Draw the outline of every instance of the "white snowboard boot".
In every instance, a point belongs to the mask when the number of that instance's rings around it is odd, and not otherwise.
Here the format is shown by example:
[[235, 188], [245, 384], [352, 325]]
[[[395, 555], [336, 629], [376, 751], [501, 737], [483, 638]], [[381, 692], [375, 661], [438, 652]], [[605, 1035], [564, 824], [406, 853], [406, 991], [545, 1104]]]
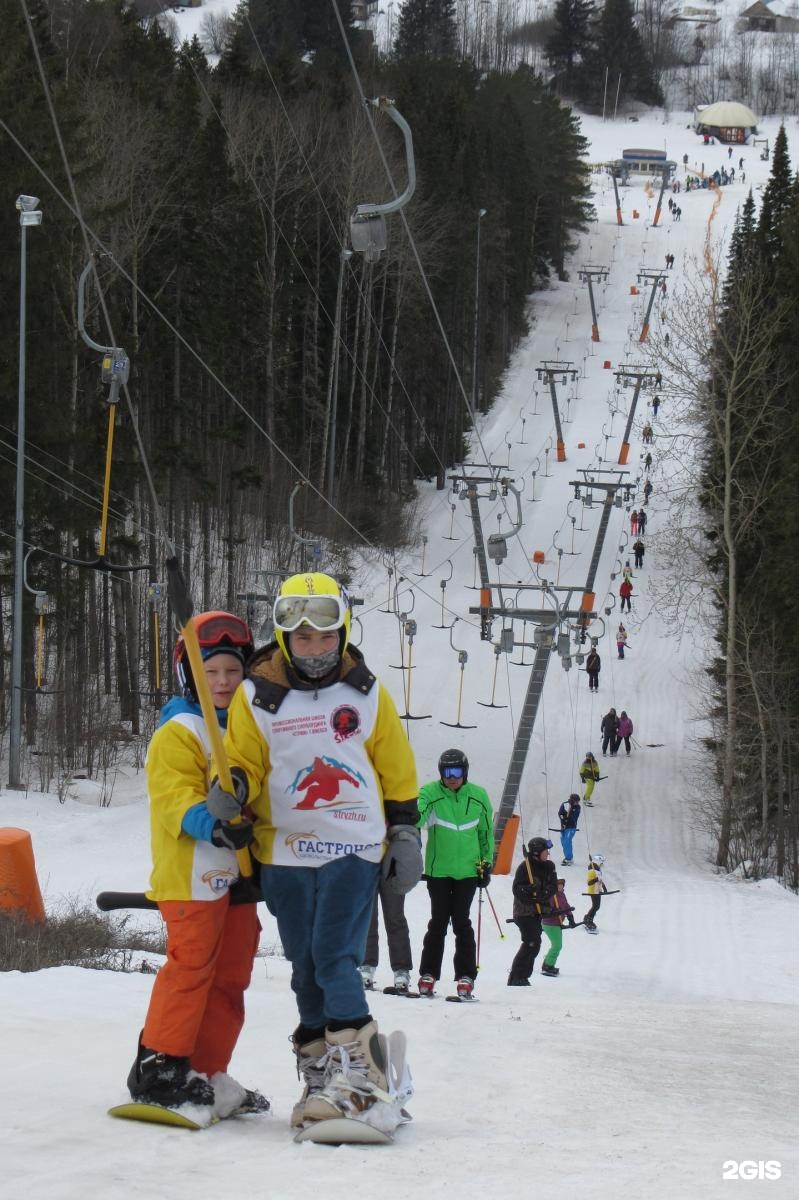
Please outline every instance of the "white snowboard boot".
[[374, 990], [374, 984], [376, 971], [376, 967], [372, 965], [363, 964], [358, 968], [365, 990]]
[[304, 1081], [304, 1089], [300, 1099], [294, 1106], [291, 1119], [291, 1127], [301, 1127], [305, 1121], [313, 1119], [306, 1111], [309, 1103], [324, 1087], [327, 1071], [328, 1049], [325, 1039], [321, 1037], [300, 1045], [295, 1034], [292, 1039], [297, 1062], [298, 1077]]
[[363, 1122], [386, 1133], [392, 1133], [398, 1125], [411, 1119], [402, 1106], [414, 1094], [405, 1054], [406, 1046], [404, 1033], [394, 1033], [388, 1037], [378, 1033], [376, 1022], [372, 1020], [365, 1027], [327, 1033], [328, 1073], [324, 1088], [309, 1098], [305, 1105], [305, 1119], [322, 1120], [345, 1117]]

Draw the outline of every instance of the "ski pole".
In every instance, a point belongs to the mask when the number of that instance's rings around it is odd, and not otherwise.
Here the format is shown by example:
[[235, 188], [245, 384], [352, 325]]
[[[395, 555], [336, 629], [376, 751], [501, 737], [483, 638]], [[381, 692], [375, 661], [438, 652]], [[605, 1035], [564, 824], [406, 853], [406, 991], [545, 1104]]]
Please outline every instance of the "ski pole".
[[480, 965], [481, 927], [482, 913], [483, 893], [484, 889], [480, 888], [479, 891], [480, 893], [478, 899], [478, 924], [477, 933], [476, 962], [477, 970], [479, 973]]
[[[490, 894], [487, 894], [487, 899], [499, 932], [500, 940], [505, 940], [505, 935], [503, 931], [492, 900]], [[480, 889], [482, 891], [487, 889]]]

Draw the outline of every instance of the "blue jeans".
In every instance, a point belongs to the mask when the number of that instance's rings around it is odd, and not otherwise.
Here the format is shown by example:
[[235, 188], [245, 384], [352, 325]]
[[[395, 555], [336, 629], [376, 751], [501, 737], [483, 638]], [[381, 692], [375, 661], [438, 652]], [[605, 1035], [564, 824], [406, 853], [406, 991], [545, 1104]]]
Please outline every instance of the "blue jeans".
[[261, 885], [267, 908], [276, 918], [283, 949], [292, 965], [292, 989], [295, 993], [301, 1024], [309, 1029], [321, 1029], [335, 1021], [346, 1027], [370, 1015], [358, 967], [363, 961], [380, 866], [349, 854], [317, 868], [261, 865]]
[[561, 831], [560, 839], [564, 858], [570, 862], [573, 858], [573, 851], [572, 844], [576, 832], [576, 828], [566, 828]]

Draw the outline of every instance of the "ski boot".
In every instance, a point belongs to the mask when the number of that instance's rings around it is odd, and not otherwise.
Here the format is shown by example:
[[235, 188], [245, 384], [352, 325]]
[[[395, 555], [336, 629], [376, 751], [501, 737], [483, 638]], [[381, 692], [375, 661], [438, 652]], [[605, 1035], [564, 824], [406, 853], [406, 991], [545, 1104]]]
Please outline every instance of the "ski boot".
[[457, 995], [459, 999], [468, 1001], [472, 999], [474, 986], [474, 980], [470, 977], [465, 976], [460, 978], [456, 981]]
[[206, 1077], [191, 1070], [188, 1057], [169, 1055], [144, 1046], [140, 1040], [136, 1059], [126, 1081], [132, 1100], [174, 1108], [188, 1103], [199, 1105], [213, 1105], [215, 1100], [214, 1089]]
[[545, 962], [542, 964], [541, 971], [542, 974], [550, 977], [557, 977], [559, 974], [559, 969], [555, 966], [550, 965]]
[[573, 864], [573, 859], [569, 859], [565, 858], [561, 861], [561, 866], [569, 866]]
[[516, 978], [510, 975], [507, 982], [507, 986], [526, 987], [530, 987], [530, 980], [522, 977]]
[[306, 1109], [315, 1096], [321, 1092], [325, 1084], [328, 1054], [328, 1050], [323, 1031], [312, 1031], [299, 1026], [290, 1039], [296, 1056], [298, 1077], [304, 1081], [304, 1089], [300, 1099], [294, 1106], [291, 1119], [291, 1127], [301, 1127], [306, 1120], [311, 1119], [307, 1116]]
[[421, 997], [433, 998], [435, 982], [433, 975], [425, 974], [420, 976], [418, 983], [418, 990]]
[[376, 967], [373, 965], [362, 964], [358, 969], [362, 979], [363, 985], [365, 990], [374, 990], [375, 986], [375, 979]]
[[407, 994], [410, 988], [410, 971], [403, 969], [394, 971], [394, 986], [395, 990], [398, 995]]

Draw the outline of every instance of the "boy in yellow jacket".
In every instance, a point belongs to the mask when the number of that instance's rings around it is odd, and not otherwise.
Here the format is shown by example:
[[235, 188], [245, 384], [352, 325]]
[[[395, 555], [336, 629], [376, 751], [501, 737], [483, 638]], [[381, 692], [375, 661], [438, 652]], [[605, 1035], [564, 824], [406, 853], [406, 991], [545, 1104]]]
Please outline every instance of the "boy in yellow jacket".
[[422, 873], [415, 761], [391, 697], [368, 668], [360, 652], [348, 645], [351, 616], [347, 593], [330, 575], [313, 572], [293, 576], [282, 584], [273, 612], [276, 640], [255, 656], [230, 708], [225, 744], [233, 775], [246, 782], [237, 799], [252, 806], [255, 824], [254, 856], [260, 864], [261, 887], [290, 962], [300, 1022], [292, 1037], [304, 1091], [291, 1116], [294, 1125], [347, 1116], [390, 1132], [403, 1120], [402, 1103], [410, 1087], [398, 1041], [396, 1056], [370, 1014], [358, 966], [362, 962], [379, 874], [401, 895], [416, 885]]
[[[255, 902], [231, 904], [231, 891], [239, 876], [236, 852], [252, 841], [252, 823], [230, 824], [229, 817], [208, 810], [210, 744], [182, 638], [178, 639], [173, 660], [183, 694], [166, 703], [147, 752], [146, 773], [150, 805], [153, 868], [148, 896], [157, 901], [167, 929], [167, 960], [156, 977], [136, 1060], [127, 1081], [133, 1099], [172, 1107], [187, 1103], [213, 1106], [217, 1115], [266, 1109], [269, 1103], [258, 1093], [248, 1091], [226, 1074], [243, 1023], [245, 990], [249, 984], [259, 931]], [[194, 618], [205, 672], [221, 728], [226, 724], [228, 706], [244, 675], [244, 663], [254, 649], [247, 623], [227, 612], [208, 612]]]

